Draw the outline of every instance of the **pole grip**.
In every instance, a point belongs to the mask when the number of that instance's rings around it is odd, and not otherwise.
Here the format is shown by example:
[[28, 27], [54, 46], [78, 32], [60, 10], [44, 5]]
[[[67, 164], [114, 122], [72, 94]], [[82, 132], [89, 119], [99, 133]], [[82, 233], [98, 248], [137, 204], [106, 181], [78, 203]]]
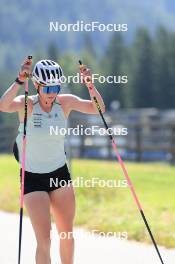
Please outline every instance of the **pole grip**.
[[[32, 57], [32, 55], [28, 55], [27, 59], [28, 57], [28, 60], [32, 60], [33, 55]], [[27, 78], [30, 78], [31, 76], [32, 75], [25, 74]], [[28, 66], [30, 63], [31, 62], [27, 62]]]
[[[86, 79], [86, 82], [84, 79], [83, 81], [84, 84], [88, 85], [89, 92], [94, 96], [93, 89], [94, 91], [94, 84], [92, 82], [91, 78], [90, 78]], [[80, 70], [81, 74], [82, 73], [82, 69], [84, 66], [81, 60], [79, 60]]]

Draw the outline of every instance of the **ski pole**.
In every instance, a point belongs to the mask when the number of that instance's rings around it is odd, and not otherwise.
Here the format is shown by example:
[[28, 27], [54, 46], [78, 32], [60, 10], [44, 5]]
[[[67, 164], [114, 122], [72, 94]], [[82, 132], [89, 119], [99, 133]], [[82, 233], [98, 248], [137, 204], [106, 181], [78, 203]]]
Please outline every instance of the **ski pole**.
[[[25, 83], [25, 98], [24, 115], [24, 125], [23, 136], [22, 153], [22, 174], [21, 185], [20, 202], [20, 213], [19, 230], [19, 240], [18, 257], [18, 264], [20, 264], [21, 256], [21, 251], [22, 237], [22, 233], [23, 215], [24, 195], [24, 188], [25, 172], [25, 168], [26, 150], [26, 134], [27, 120], [27, 116], [28, 98], [28, 82], [29, 76], [28, 76]], [[32, 58], [32, 56], [28, 56], [28, 59], [31, 60]]]
[[[144, 213], [143, 209], [136, 194], [134, 187], [128, 173], [124, 163], [120, 155], [116, 144], [113, 136], [108, 134], [110, 139], [117, 158], [119, 162], [121, 168], [126, 179], [132, 195], [139, 211], [147, 229], [150, 236], [153, 244], [160, 260], [161, 264], [164, 264], [163, 260], [157, 245], [151, 230], [147, 220]], [[89, 79], [88, 84], [89, 82], [89, 87], [88, 87], [92, 96], [103, 122], [106, 129], [108, 131], [109, 128], [107, 123], [105, 119], [101, 110], [101, 108], [95, 95], [94, 94], [94, 85]], [[79, 60], [80, 68], [81, 73], [84, 66], [81, 60]]]

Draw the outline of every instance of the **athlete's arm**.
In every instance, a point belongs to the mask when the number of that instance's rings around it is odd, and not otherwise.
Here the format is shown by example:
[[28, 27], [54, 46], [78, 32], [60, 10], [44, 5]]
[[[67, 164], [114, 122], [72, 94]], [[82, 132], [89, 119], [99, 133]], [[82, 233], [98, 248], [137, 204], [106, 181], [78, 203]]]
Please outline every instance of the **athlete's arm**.
[[70, 103], [69, 105], [70, 111], [73, 110], [79, 111], [83, 113], [94, 114], [98, 114], [99, 112], [95, 103], [93, 97], [97, 97], [96, 98], [99, 104], [100, 108], [103, 114], [105, 111], [105, 105], [103, 100], [101, 96], [97, 90], [92, 83], [92, 75], [90, 69], [88, 69], [84, 64], [81, 68], [81, 75], [83, 78], [84, 82], [88, 89], [91, 100], [84, 100], [76, 96], [74, 96], [70, 97]]
[[[63, 95], [59, 95], [59, 99], [65, 111], [67, 118], [68, 116], [72, 110], [78, 111], [83, 113], [92, 114], [98, 114], [98, 110], [97, 110], [96, 106], [92, 100], [85, 100], [77, 96], [70, 94], [67, 94]], [[96, 96], [98, 101], [99, 101], [100, 106], [103, 113], [105, 112], [105, 106], [101, 97], [97, 90], [95, 88], [95, 96]]]
[[[15, 83], [12, 84], [5, 93], [4, 93], [0, 99], [0, 111], [5, 112], [11, 112], [22, 111], [24, 107], [24, 96], [17, 96], [20, 86], [19, 84], [15, 82]], [[22, 82], [25, 82], [27, 75], [31, 74], [31, 70], [32, 62], [29, 58], [26, 58], [22, 64], [21, 67], [18, 77], [18, 80]]]
[[3, 95], [0, 99], [0, 111], [5, 112], [9, 112], [9, 113], [13, 112], [20, 111], [24, 105], [24, 96], [17, 96], [17, 94], [19, 90], [19, 84], [15, 83], [10, 86], [10, 87]]

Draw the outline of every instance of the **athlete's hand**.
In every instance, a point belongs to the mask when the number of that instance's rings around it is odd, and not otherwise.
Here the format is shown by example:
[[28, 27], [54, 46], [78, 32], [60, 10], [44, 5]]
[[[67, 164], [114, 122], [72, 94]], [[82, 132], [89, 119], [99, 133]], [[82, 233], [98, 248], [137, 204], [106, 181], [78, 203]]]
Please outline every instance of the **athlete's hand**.
[[23, 62], [21, 65], [21, 66], [18, 77], [20, 81], [24, 82], [27, 78], [31, 76], [32, 72], [32, 59], [30, 59], [27, 57]]
[[92, 82], [92, 74], [90, 69], [88, 69], [86, 65], [84, 65], [80, 67], [80, 72], [83, 79], [83, 81], [86, 85], [88, 87]]

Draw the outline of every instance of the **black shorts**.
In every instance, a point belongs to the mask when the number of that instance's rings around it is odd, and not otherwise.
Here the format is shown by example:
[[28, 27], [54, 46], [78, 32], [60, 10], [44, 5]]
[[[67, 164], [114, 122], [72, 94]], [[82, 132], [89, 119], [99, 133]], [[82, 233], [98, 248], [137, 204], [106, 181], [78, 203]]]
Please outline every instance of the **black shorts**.
[[[64, 187], [70, 183], [71, 183], [71, 178], [70, 173], [68, 169], [66, 162], [65, 165], [60, 168], [57, 169], [57, 170], [47, 173], [41, 173], [43, 174], [38, 173], [34, 173], [26, 171], [25, 172], [24, 192], [24, 194], [25, 194], [36, 191], [44, 191], [49, 193], [50, 192], [59, 188]], [[21, 180], [22, 170], [21, 168], [20, 173], [20, 182]]]

